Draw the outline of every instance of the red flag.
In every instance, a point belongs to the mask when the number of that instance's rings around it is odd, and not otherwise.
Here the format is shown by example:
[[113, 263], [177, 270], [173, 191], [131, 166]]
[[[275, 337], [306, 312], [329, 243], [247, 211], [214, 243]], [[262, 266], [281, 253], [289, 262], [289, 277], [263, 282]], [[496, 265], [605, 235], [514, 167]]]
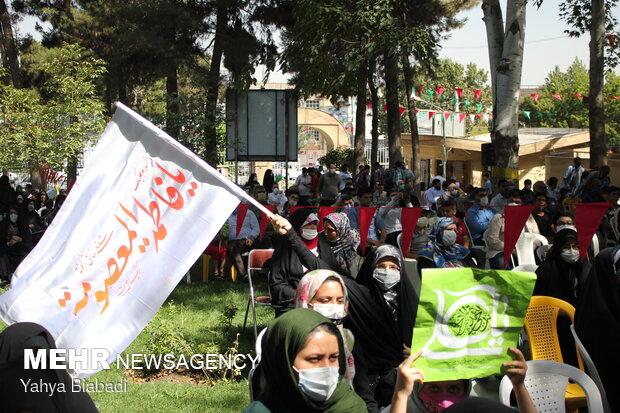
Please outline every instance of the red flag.
[[474, 116], [478, 118], [482, 118], [484, 116], [481, 114], [475, 114]]
[[443, 93], [445, 88], [441, 86], [436, 86], [435, 89], [437, 93], [437, 97], [440, 99]]
[[416, 225], [421, 213], [422, 208], [418, 207], [406, 207], [401, 209], [401, 220], [402, 228], [401, 243], [401, 247], [403, 254], [409, 251], [410, 244], [413, 234]]
[[536, 103], [539, 103], [539, 94], [531, 94], [530, 96], [534, 99]]
[[382, 110], [384, 113], [387, 112], [387, 105], [385, 104], [383, 105], [382, 106]]
[[614, 206], [610, 203], [591, 204], [577, 204], [575, 214], [575, 222], [577, 230], [581, 261], [586, 255], [594, 234], [595, 234], [608, 208]]
[[415, 111], [416, 116], [417, 115], [419, 115], [417, 114], [421, 111], [417, 109]]
[[422, 90], [424, 85], [421, 84], [416, 87], [416, 92], [418, 96], [421, 96], [422, 94]]
[[573, 95], [568, 96], [570, 97], [583, 97], [583, 95], [581, 94], [575, 94]]
[[551, 96], [559, 100], [562, 100], [562, 96], [560, 95], [555, 94], [551, 95]]
[[321, 206], [319, 210], [319, 220], [318, 229], [319, 231], [323, 231], [323, 219], [328, 215], [334, 212], [338, 212], [336, 207], [331, 207]]
[[428, 114], [428, 118], [429, 120], [432, 119], [436, 112], [432, 111], [429, 111]]
[[443, 115], [446, 121], [447, 120], [448, 120], [451, 114], [448, 112], [444, 112]]
[[248, 209], [250, 205], [242, 203], [238, 205], [237, 211], [236, 232], [235, 237], [238, 237], [247, 213]]
[[399, 114], [401, 117], [406, 110], [406, 108], [404, 107], [400, 107], [399, 105]]
[[367, 238], [371, 223], [377, 208], [375, 207], [359, 207], [359, 215], [360, 237], [360, 242], [362, 254], [364, 254], [366, 243]]
[[[260, 229], [259, 238], [261, 241], [264, 232], [269, 222], [269, 218], [266, 213], [262, 213], [261, 220], [259, 228]], [[271, 212], [274, 212], [276, 205], [264, 205], [266, 209], [267, 209]]]
[[477, 100], [480, 101], [481, 99], [481, 90], [475, 89], [474, 88], [473, 92]]
[[371, 109], [372, 107], [372, 102], [367, 102], [367, 110]]
[[506, 267], [516, 243], [527, 220], [535, 206], [533, 205], [521, 205], [519, 206], [505, 206], [504, 241], [504, 268]]
[[459, 123], [462, 123], [466, 116], [466, 114], [459, 114]]
[[297, 206], [289, 206], [289, 219], [291, 215], [297, 210], [301, 208], [306, 208], [303, 206], [295, 205]]
[[619, 99], [619, 97], [614, 95], [610, 96], [610, 99]]
[[462, 98], [463, 89], [461, 88], [455, 88], [455, 91], [459, 100], [460, 99]]

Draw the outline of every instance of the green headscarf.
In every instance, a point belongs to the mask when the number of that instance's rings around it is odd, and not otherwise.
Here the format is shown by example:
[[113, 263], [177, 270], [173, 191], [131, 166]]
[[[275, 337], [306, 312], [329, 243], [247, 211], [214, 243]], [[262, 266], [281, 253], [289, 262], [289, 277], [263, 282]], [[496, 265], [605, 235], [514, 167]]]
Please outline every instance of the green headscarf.
[[[322, 324], [333, 326], [332, 322], [317, 312], [310, 309], [300, 309], [290, 310], [269, 324], [262, 343], [263, 354], [260, 364], [261, 374], [261, 393], [257, 399], [273, 412], [326, 412], [335, 413], [364, 412], [368, 410], [364, 401], [345, 382], [341, 380], [331, 397], [326, 402], [315, 402], [308, 398], [300, 389], [293, 366], [297, 354], [302, 348], [308, 336], [313, 329]], [[346, 367], [346, 361], [344, 347], [341, 335], [337, 334], [339, 350], [339, 367], [340, 377], [344, 375]]]

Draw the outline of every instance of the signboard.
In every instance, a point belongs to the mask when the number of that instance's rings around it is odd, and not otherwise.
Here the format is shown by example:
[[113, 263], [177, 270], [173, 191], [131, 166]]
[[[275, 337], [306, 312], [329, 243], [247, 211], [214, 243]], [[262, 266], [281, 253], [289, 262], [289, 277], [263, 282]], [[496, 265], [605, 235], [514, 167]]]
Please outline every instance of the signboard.
[[226, 107], [227, 147], [226, 156], [227, 161], [297, 161], [298, 146], [297, 141], [297, 96], [295, 90], [274, 90], [258, 89], [240, 93], [233, 90], [227, 90]]
[[421, 295], [414, 329], [411, 349], [412, 353], [423, 350], [421, 357], [415, 361], [414, 366], [423, 370], [426, 382], [478, 378], [501, 373], [502, 363], [513, 360], [507, 349], [516, 346], [536, 280], [535, 273], [462, 268], [458, 269], [423, 269]]

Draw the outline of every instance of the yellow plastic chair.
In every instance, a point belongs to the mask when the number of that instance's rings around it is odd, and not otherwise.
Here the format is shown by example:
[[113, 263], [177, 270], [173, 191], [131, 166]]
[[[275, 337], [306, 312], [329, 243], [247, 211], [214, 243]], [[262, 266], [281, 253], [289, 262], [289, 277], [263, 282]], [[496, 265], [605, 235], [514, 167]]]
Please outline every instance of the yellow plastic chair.
[[[574, 321], [575, 308], [569, 303], [553, 297], [543, 296], [533, 296], [531, 300], [526, 314], [524, 326], [529, 339], [531, 354], [533, 360], [548, 360], [563, 363], [563, 359], [560, 346], [557, 329], [557, 322], [558, 316], [561, 312], [569, 316], [573, 325]], [[586, 406], [586, 397], [585, 393], [581, 387], [575, 383], [568, 383], [566, 390], [566, 395], [567, 411]], [[576, 344], [575, 344], [579, 370], [584, 371], [583, 363]]]

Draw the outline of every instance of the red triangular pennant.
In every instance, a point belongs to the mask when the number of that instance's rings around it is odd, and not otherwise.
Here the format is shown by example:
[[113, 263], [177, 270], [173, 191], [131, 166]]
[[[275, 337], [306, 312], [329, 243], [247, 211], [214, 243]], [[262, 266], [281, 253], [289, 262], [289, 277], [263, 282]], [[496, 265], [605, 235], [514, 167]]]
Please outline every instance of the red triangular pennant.
[[619, 99], [619, 97], [617, 96], [612, 95], [611, 97], [610, 95], [610, 99]]
[[583, 95], [581, 94], [575, 94], [573, 95], [568, 96], [570, 97], [583, 97]]
[[360, 237], [360, 242], [362, 254], [364, 254], [366, 243], [367, 238], [370, 226], [376, 210], [376, 207], [359, 207], [359, 215]]
[[504, 241], [504, 268], [505, 268], [509, 260], [515, 246], [529, 216], [535, 207], [534, 205], [522, 205], [518, 206], [505, 206]]
[[444, 112], [443, 117], [444, 115], [445, 120], [448, 120], [451, 114], [448, 112]]
[[401, 117], [406, 110], [406, 108], [404, 107], [399, 107], [399, 114]]
[[480, 101], [481, 99], [481, 90], [474, 89], [473, 92], [477, 100]]
[[558, 100], [562, 100], [562, 96], [561, 95], [553, 94], [554, 95], [550, 95], [554, 98]]
[[436, 112], [432, 111], [429, 111], [428, 114], [428, 118], [429, 120], [432, 119]]
[[401, 248], [404, 255], [409, 249], [414, 230], [421, 213], [422, 208], [418, 207], [407, 207], [405, 208], [401, 208], [401, 221], [402, 227], [401, 244]]
[[577, 204], [575, 212], [575, 220], [578, 236], [578, 241], [580, 252], [580, 257], [582, 261], [586, 255], [593, 237], [599, 227], [600, 223], [608, 209], [613, 204], [609, 203], [600, 203], [596, 204]]
[[435, 88], [437, 93], [437, 97], [440, 99], [443, 93], [445, 88], [441, 86], [436, 86]]
[[459, 114], [459, 123], [462, 123], [466, 116], [466, 114]]
[[387, 105], [385, 104], [383, 105], [382, 106], [382, 110], [384, 113], [387, 112]]
[[[261, 220], [259, 228], [260, 229], [259, 238], [261, 241], [264, 232], [269, 222], [269, 217], [263, 212], [261, 216]], [[271, 212], [274, 212], [276, 205], [264, 205], [266, 209], [267, 209]]]
[[421, 84], [416, 87], [416, 92], [418, 96], [421, 96], [422, 94], [422, 90], [424, 85]]
[[289, 206], [289, 217], [297, 210], [301, 208], [306, 208], [303, 206], [295, 205], [297, 206]]
[[455, 91], [459, 100], [460, 99], [462, 98], [463, 89], [461, 88], [455, 88]]
[[415, 111], [416, 116], [417, 115], [419, 115], [417, 114], [421, 111], [417, 109]]
[[530, 96], [534, 99], [536, 103], [539, 103], [539, 94], [530, 94]]
[[370, 110], [372, 107], [372, 102], [367, 102], [367, 110]]
[[242, 203], [238, 205], [237, 211], [236, 232], [235, 237], [238, 237], [250, 205]]
[[328, 215], [334, 212], [338, 212], [336, 207], [331, 207], [321, 206], [319, 210], [319, 218], [318, 229], [319, 231], [323, 231], [323, 219]]

